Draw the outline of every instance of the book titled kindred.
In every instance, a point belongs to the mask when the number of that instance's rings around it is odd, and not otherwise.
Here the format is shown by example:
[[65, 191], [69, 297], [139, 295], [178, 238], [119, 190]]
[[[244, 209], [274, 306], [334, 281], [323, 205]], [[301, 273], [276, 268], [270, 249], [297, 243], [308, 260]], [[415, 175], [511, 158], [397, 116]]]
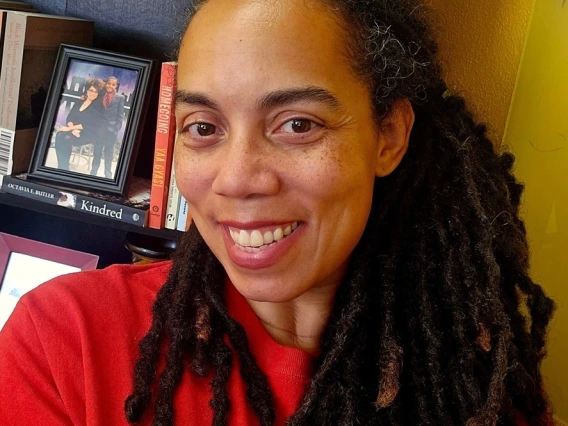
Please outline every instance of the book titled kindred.
[[138, 180], [130, 191], [128, 198], [118, 196], [89, 193], [76, 190], [52, 186], [34, 181], [28, 181], [26, 173], [14, 176], [4, 176], [1, 188], [3, 192], [50, 204], [81, 211], [90, 214], [124, 222], [139, 226], [145, 226], [147, 222], [147, 215], [149, 204], [150, 182], [146, 180]]
[[98, 206], [94, 204], [94, 202], [86, 200], [81, 200], [79, 209], [85, 211], [95, 214], [121, 220], [123, 219], [123, 207], [117, 210], [107, 207], [107, 204], [103, 204], [102, 206]]

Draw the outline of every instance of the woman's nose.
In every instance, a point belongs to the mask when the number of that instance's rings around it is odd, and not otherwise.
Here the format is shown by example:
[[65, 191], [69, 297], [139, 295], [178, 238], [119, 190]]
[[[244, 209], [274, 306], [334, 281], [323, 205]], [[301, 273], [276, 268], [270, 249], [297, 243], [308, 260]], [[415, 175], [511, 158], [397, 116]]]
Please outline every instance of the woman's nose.
[[280, 180], [277, 169], [277, 159], [269, 142], [261, 137], [255, 138], [242, 136], [231, 139], [225, 144], [218, 166], [217, 173], [212, 186], [214, 193], [228, 197], [244, 199], [256, 196], [268, 196], [277, 194], [280, 189]]

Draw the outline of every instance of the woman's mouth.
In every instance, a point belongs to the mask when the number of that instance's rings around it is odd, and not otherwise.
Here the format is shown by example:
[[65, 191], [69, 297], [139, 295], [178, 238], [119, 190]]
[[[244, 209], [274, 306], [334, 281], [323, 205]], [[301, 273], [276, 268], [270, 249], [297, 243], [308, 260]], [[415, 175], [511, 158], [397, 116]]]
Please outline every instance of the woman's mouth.
[[230, 236], [237, 247], [242, 250], [249, 252], [258, 252], [278, 243], [293, 233], [298, 227], [298, 222], [293, 222], [283, 226], [262, 228], [249, 231], [232, 227], [229, 227]]
[[292, 251], [296, 250], [299, 239], [303, 233], [306, 224], [296, 221], [271, 225], [244, 225], [233, 223], [224, 223], [224, 239], [229, 257], [238, 266], [247, 269], [255, 270], [267, 268], [280, 262]]

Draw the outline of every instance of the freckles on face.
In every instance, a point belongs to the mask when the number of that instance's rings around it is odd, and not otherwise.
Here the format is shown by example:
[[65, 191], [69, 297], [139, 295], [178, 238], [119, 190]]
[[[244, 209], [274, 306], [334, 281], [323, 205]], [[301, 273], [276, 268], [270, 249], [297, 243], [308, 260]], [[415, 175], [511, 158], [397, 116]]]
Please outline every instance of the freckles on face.
[[191, 205], [193, 219], [207, 244], [223, 265], [229, 277], [240, 292], [250, 299], [269, 301], [290, 301], [314, 287], [337, 284], [353, 249], [360, 238], [369, 215], [375, 174], [376, 132], [367, 88], [354, 74], [342, 51], [342, 34], [334, 19], [314, 5], [306, 8], [306, 1], [268, 2], [210, 0], [196, 15], [184, 38], [178, 62], [178, 101], [176, 112], [179, 135], [176, 147], [175, 168], [178, 187]]

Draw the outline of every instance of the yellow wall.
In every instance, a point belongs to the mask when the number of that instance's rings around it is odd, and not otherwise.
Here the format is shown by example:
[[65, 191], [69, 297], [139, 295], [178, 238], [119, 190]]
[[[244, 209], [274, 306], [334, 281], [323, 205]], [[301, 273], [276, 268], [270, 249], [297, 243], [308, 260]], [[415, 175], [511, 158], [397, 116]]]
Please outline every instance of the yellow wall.
[[548, 358], [544, 361], [543, 372], [558, 417], [568, 423], [568, 211], [568, 0], [537, 0], [512, 104], [504, 141], [517, 157], [516, 174], [527, 185], [523, 203], [532, 254], [532, 273], [535, 280], [543, 285], [549, 294], [558, 302], [558, 308], [550, 334]]
[[492, 140], [499, 143], [503, 134], [514, 88], [522, 51], [533, 6], [535, 0], [479, 0], [475, 1], [453, 0], [427, 0], [433, 11], [434, 23], [440, 45], [440, 54], [449, 88], [465, 96], [478, 119], [488, 124]]
[[542, 367], [546, 384], [558, 418], [568, 424], [568, 0], [482, 0], [474, 2], [459, 0], [425, 0], [433, 9], [434, 24], [440, 44], [440, 53], [449, 87], [465, 96], [478, 119], [488, 122], [493, 140], [499, 143], [504, 134], [504, 141], [517, 156], [516, 175], [527, 185], [522, 207], [531, 246], [532, 276], [557, 302], [558, 308], [550, 333], [549, 354]]

